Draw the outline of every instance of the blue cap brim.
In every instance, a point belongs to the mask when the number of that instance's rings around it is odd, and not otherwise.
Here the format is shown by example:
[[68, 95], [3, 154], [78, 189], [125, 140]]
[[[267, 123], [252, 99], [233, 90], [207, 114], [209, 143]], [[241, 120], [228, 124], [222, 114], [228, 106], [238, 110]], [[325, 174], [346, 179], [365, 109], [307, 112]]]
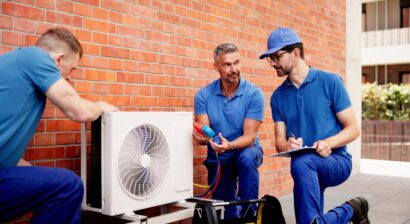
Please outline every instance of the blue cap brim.
[[259, 59], [263, 59], [269, 55], [274, 53], [278, 51], [284, 47], [275, 47], [277, 48], [272, 48], [267, 51], [260, 56]]

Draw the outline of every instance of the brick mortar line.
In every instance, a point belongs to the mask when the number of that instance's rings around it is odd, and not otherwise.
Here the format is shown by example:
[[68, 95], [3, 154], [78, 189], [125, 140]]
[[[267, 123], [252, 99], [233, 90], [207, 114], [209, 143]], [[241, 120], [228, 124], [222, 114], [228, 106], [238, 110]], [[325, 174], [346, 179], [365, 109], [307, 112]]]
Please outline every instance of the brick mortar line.
[[380, 146], [378, 145], [385, 146], [391, 146], [389, 145], [396, 146], [410, 146], [410, 142], [389, 142], [391, 143], [387, 142], [388, 143], [384, 142], [377, 142], [375, 143], [362, 143], [362, 145], [369, 146], [374, 146], [372, 145]]

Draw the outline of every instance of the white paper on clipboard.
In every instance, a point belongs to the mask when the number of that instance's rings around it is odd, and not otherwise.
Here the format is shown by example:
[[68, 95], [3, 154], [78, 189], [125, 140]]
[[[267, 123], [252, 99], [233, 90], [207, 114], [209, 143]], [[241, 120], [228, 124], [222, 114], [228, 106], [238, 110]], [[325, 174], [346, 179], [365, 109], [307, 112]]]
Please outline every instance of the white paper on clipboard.
[[271, 157], [291, 157], [296, 154], [303, 151], [310, 151], [315, 152], [316, 150], [317, 149], [310, 146], [306, 146], [298, 148], [283, 152], [277, 153], [268, 156]]

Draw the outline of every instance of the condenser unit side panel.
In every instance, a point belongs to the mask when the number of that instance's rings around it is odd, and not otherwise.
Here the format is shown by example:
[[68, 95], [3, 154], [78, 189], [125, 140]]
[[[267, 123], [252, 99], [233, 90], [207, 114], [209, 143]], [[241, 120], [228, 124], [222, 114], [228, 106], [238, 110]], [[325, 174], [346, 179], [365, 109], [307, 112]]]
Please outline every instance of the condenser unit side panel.
[[186, 119], [178, 121], [173, 121], [171, 125], [173, 130], [178, 130], [172, 132], [172, 151], [173, 151], [171, 159], [172, 159], [173, 168], [174, 172], [171, 172], [173, 186], [176, 192], [185, 192], [192, 197], [193, 187], [192, 181], [193, 173], [193, 164], [192, 133], [192, 116], [191, 119]]
[[115, 190], [115, 186], [113, 172], [112, 173], [113, 167], [113, 159], [117, 153], [115, 152], [116, 148], [113, 146], [115, 143], [115, 138], [113, 135], [117, 130], [115, 126], [115, 123], [112, 118], [112, 113], [105, 113], [102, 117], [102, 121], [101, 125], [102, 129], [102, 147], [101, 145], [102, 153], [102, 157], [101, 155], [102, 161], [101, 165], [102, 175], [102, 214], [116, 215], [111, 212], [114, 206], [112, 202], [112, 194]]

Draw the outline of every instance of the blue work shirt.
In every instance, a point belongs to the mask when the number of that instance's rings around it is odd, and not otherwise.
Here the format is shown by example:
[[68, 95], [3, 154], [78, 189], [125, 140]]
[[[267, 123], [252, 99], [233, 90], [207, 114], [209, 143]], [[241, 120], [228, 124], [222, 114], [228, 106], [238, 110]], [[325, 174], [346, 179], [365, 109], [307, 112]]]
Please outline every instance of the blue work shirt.
[[[233, 141], [243, 135], [243, 128], [245, 118], [261, 121], [263, 120], [265, 105], [265, 99], [261, 90], [249, 82], [243, 79], [241, 79], [236, 93], [229, 100], [223, 93], [221, 89], [221, 82], [219, 78], [197, 92], [194, 102], [195, 115], [207, 114], [209, 116], [210, 126], [218, 135], [219, 131], [228, 141]], [[228, 151], [219, 155], [220, 162], [226, 162], [234, 155], [235, 151]], [[212, 163], [216, 161], [216, 154], [208, 143], [208, 153], [207, 162]], [[254, 144], [260, 145], [259, 140], [257, 136]]]
[[[298, 89], [288, 78], [272, 95], [270, 104], [272, 112], [272, 117], [275, 122], [284, 122], [286, 125], [287, 136], [289, 137], [291, 132], [297, 137], [303, 138], [303, 145], [312, 146], [314, 142], [336, 135], [342, 130], [342, 126], [336, 116], [337, 113], [351, 106], [351, 102], [340, 76], [327, 72], [316, 69], [311, 67], [306, 78]], [[346, 145], [337, 149], [333, 149], [332, 152], [346, 152]]]
[[19, 48], [13, 51], [0, 56], [0, 103], [1, 107], [0, 114], [0, 167], [6, 167], [15, 166], [23, 154], [33, 135], [43, 113], [46, 101], [45, 94], [49, 87], [62, 77], [53, 60], [48, 53], [37, 47], [28, 47], [24, 48]]

